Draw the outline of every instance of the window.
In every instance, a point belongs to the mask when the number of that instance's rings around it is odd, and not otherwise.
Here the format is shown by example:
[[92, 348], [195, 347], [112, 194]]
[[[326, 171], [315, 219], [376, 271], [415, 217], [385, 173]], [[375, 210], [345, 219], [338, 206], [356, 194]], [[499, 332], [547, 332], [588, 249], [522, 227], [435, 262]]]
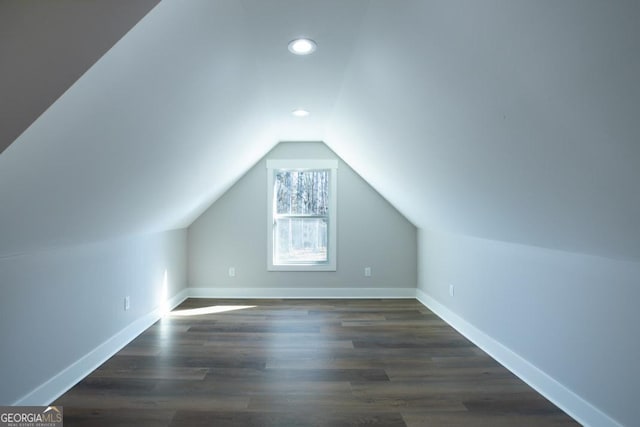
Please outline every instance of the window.
[[311, 271], [336, 271], [336, 216], [337, 160], [295, 160], [267, 160], [268, 178], [268, 270]]

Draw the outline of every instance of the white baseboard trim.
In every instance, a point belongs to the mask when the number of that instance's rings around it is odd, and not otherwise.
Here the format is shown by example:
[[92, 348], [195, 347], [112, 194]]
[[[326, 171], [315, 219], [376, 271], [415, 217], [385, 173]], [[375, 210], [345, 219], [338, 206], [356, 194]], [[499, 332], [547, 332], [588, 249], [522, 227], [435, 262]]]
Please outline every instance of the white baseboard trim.
[[[12, 406], [38, 406], [50, 404], [115, 354], [159, 319], [165, 310], [161, 307], [137, 319], [120, 331], [68, 367], [15, 402]], [[183, 290], [170, 299], [164, 306], [172, 309], [188, 298], [187, 288]]]
[[456, 314], [448, 308], [419, 289], [416, 289], [416, 299], [459, 332], [540, 393], [584, 426], [611, 427], [621, 427], [623, 426], [601, 411], [519, 355], [474, 326]]
[[213, 287], [209, 288], [193, 288], [188, 288], [188, 295], [192, 298], [239, 298], [264, 299], [268, 298], [285, 299], [299, 298], [312, 299], [355, 299], [378, 298], [416, 298], [415, 288], [217, 288]]

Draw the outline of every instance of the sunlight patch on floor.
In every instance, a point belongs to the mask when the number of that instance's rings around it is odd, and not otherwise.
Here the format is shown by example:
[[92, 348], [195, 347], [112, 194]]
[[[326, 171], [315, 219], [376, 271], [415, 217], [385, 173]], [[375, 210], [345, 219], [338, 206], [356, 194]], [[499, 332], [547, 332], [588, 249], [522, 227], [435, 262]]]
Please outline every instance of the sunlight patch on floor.
[[240, 305], [217, 305], [215, 306], [211, 306], [198, 308], [179, 310], [175, 310], [169, 313], [169, 315], [174, 316], [195, 316], [200, 315], [221, 313], [226, 312], [245, 309], [257, 307], [256, 306]]

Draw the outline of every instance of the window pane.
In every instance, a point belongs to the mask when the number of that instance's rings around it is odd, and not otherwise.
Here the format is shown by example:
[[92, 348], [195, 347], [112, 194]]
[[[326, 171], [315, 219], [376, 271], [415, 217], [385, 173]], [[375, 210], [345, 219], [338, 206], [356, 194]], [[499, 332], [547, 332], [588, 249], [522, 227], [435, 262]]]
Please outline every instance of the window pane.
[[274, 236], [275, 240], [275, 253], [274, 260], [275, 264], [301, 263], [322, 263], [328, 261], [327, 254], [327, 221], [324, 219], [312, 218], [285, 218], [281, 219], [277, 219]]
[[307, 170], [301, 171], [279, 170], [275, 172], [274, 197], [276, 197], [276, 214], [311, 215], [328, 215], [329, 195], [329, 180], [330, 170]]

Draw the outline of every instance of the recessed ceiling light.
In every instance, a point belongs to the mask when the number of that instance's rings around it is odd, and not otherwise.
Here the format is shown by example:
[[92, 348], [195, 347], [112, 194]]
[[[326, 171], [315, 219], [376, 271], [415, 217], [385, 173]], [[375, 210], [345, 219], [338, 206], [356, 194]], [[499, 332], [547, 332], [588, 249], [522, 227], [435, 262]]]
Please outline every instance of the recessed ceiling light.
[[291, 53], [298, 55], [307, 55], [312, 53], [316, 50], [317, 44], [313, 40], [305, 38], [300, 38], [291, 41], [288, 45], [288, 48]]
[[310, 114], [309, 111], [302, 109], [296, 109], [291, 112], [291, 114], [297, 117], [305, 117], [309, 115]]

